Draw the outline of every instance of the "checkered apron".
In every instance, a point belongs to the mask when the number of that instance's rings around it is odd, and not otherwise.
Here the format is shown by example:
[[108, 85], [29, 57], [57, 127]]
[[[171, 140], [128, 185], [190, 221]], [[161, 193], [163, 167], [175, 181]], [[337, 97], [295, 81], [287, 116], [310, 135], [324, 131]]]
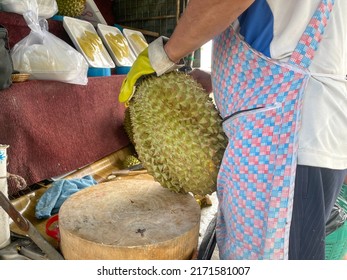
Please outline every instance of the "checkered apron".
[[223, 128], [229, 140], [219, 172], [217, 190], [219, 202], [219, 210], [216, 229], [218, 246], [221, 259], [287, 259], [296, 166], [297, 162], [298, 134], [300, 123], [303, 95], [309, 76], [308, 68], [320, 41], [334, 3], [333, 0], [322, 0], [288, 62], [284, 63], [272, 60], [253, 49], [241, 39], [231, 26], [214, 40], [214, 51], [212, 71], [215, 100], [223, 120]]

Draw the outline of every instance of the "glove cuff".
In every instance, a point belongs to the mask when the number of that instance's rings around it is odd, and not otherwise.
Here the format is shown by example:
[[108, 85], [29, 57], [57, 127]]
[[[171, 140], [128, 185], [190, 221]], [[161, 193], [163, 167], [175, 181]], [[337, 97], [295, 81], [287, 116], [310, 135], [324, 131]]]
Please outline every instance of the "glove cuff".
[[164, 49], [164, 47], [165, 43], [169, 40], [167, 37], [161, 36], [149, 44], [148, 49], [148, 56], [152, 67], [155, 71], [157, 75], [158, 76], [162, 76], [161, 75], [172, 71], [180, 68], [185, 65], [183, 60], [182, 60], [177, 64], [171, 61], [167, 55]]

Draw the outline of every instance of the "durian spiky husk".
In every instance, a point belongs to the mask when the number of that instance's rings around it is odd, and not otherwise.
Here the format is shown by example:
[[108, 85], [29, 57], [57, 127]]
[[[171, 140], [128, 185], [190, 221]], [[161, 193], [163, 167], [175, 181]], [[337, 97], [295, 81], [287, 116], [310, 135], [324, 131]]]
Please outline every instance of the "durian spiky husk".
[[138, 87], [129, 105], [135, 148], [140, 160], [149, 173], [163, 186], [175, 192], [199, 194], [201, 195], [210, 194], [216, 190], [216, 181], [219, 168], [227, 142], [226, 137], [222, 129], [221, 118], [214, 105], [212, 100], [199, 84], [188, 75], [177, 72], [172, 72], [158, 77], [152, 76], [144, 80]]
[[123, 123], [124, 129], [126, 133], [129, 138], [130, 142], [135, 146], [135, 144], [133, 134], [133, 130], [130, 115], [130, 111], [129, 107], [126, 107], [124, 115], [124, 118]]
[[131, 167], [138, 164], [141, 164], [140, 160], [138, 159], [136, 155], [127, 155], [124, 160], [122, 165], [123, 165], [124, 170], [125, 169]]
[[58, 14], [63, 16], [76, 17], [81, 16], [84, 10], [86, 4], [86, 0], [56, 0], [58, 8]]

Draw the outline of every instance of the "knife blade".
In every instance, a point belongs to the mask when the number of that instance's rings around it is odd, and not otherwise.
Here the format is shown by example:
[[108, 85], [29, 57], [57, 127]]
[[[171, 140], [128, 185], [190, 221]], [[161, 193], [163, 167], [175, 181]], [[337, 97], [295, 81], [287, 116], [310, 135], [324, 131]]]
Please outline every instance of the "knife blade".
[[28, 220], [18, 211], [7, 197], [0, 191], [0, 205], [4, 210], [12, 219], [19, 228], [26, 233], [39, 248], [47, 255], [48, 259], [55, 260], [62, 260], [64, 259], [62, 255], [42, 236], [32, 223]]

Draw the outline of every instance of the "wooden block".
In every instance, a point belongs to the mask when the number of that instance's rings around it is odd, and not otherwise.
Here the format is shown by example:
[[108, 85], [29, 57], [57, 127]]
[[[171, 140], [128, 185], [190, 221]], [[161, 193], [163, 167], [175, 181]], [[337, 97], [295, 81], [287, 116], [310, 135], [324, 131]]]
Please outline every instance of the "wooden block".
[[198, 244], [200, 221], [200, 207], [192, 195], [188, 194], [178, 194], [162, 187], [159, 183], [148, 180], [128, 179], [130, 180], [119, 180], [103, 183], [89, 187], [69, 197], [60, 208], [59, 215], [59, 226], [61, 239], [60, 246], [65, 259], [117, 259], [121, 260], [170, 259], [190, 259], [197, 248]]

